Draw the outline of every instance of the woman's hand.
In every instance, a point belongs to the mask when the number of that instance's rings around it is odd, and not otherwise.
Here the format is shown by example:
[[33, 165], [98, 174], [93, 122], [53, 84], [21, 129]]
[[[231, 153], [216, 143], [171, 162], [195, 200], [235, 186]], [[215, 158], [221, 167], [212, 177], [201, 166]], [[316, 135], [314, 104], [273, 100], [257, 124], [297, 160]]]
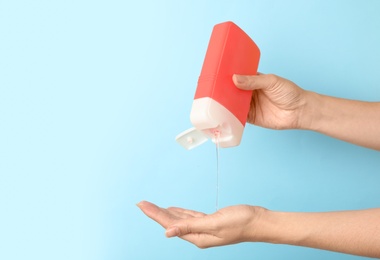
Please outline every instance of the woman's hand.
[[177, 236], [192, 243], [201, 248], [226, 245], [242, 242], [263, 242], [285, 244], [310, 247], [315, 248], [371, 257], [380, 257], [380, 208], [352, 211], [320, 212], [278, 212], [255, 206], [242, 205], [226, 207], [210, 215], [190, 210], [173, 207], [167, 209], [161, 208], [144, 200], [137, 205], [145, 214], [165, 228], [167, 237], [173, 237]]
[[238, 88], [245, 90], [253, 90], [253, 92], [250, 109], [248, 116], [247, 122], [253, 124], [264, 127], [274, 129], [286, 129], [303, 128], [302, 114], [306, 103], [306, 97], [308, 92], [302, 89], [292, 82], [288, 80], [272, 74], [261, 74], [252, 76], [234, 75], [233, 77], [233, 81]]
[[265, 209], [260, 207], [244, 205], [233, 206], [224, 208], [212, 214], [208, 215], [203, 213], [176, 207], [172, 207], [165, 209], [157, 206], [149, 202], [143, 201], [137, 205], [145, 214], [165, 228], [167, 237], [173, 237], [177, 236], [196, 245], [201, 248], [206, 248], [215, 246], [219, 246], [238, 243], [240, 242], [255, 241], [255, 224], [257, 219]]
[[317, 131], [332, 137], [365, 147], [380, 151], [380, 102], [365, 102], [332, 97], [304, 90], [292, 82], [288, 80], [272, 74], [265, 75], [260, 73], [259, 75], [248, 76], [234, 75], [233, 80], [236, 86], [241, 89], [253, 91], [250, 109], [247, 120], [249, 123], [268, 128], [275, 129], [301, 129]]

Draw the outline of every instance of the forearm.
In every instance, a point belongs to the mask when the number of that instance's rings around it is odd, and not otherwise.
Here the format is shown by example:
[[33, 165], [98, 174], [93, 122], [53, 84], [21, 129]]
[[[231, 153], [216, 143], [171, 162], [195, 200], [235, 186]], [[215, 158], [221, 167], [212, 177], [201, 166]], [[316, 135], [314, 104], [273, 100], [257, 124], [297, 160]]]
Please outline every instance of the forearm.
[[302, 116], [305, 120], [301, 122], [301, 128], [316, 131], [338, 139], [369, 148], [377, 150], [380, 150], [380, 102], [363, 102], [332, 97], [321, 95], [311, 92], [307, 92], [307, 101]]
[[277, 212], [266, 210], [261, 215], [256, 225], [255, 236], [256, 241], [274, 243], [296, 245], [346, 253], [371, 257], [380, 257], [380, 208], [378, 209], [372, 209], [356, 211], [327, 212], [325, 213], [297, 213]]

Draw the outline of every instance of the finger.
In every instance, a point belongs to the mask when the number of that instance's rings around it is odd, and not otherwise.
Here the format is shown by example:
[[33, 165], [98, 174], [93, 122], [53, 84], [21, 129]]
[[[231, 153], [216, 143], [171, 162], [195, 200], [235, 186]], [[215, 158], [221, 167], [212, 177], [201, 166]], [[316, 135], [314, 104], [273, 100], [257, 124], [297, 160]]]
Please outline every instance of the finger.
[[160, 210], [160, 208], [154, 204], [147, 201], [142, 201], [137, 204], [137, 205], [144, 213], [146, 215], [151, 218], [155, 218], [156, 214], [157, 215]]
[[212, 235], [204, 233], [188, 233], [190, 234], [181, 235], [180, 238], [189, 242], [201, 248], [206, 248], [214, 246], [221, 245], [222, 243], [222, 239], [214, 235]]
[[172, 226], [169, 226], [166, 231], [166, 236], [169, 237], [179, 236], [181, 237], [188, 234], [195, 233], [214, 234], [215, 228], [215, 222], [212, 216], [206, 215], [203, 217], [191, 218], [178, 221]]
[[178, 219], [182, 219], [193, 218], [194, 216], [181, 211], [177, 211], [172, 209], [173, 208], [168, 208], [167, 211], [172, 215], [178, 218]]
[[275, 84], [278, 80], [277, 76], [276, 76], [272, 74], [263, 74], [259, 73], [261, 74], [248, 76], [249, 75], [240, 75], [234, 74], [233, 77], [234, 84], [239, 88], [245, 90], [252, 90], [269, 88]]
[[181, 239], [185, 240], [195, 245], [200, 248], [206, 248], [218, 246], [223, 245], [223, 240], [220, 238], [216, 236], [207, 234], [189, 234], [187, 235], [181, 236]]
[[158, 223], [165, 228], [169, 227], [168, 226], [173, 224], [173, 223], [177, 218], [165, 209], [161, 208], [154, 204], [146, 201], [143, 201], [137, 204], [137, 205], [143, 212], [146, 215], [150, 218]]
[[202, 217], [206, 215], [205, 213], [200, 212], [192, 210], [176, 207], [171, 207], [167, 209], [170, 210], [168, 211], [180, 213], [192, 216], [193, 217]]

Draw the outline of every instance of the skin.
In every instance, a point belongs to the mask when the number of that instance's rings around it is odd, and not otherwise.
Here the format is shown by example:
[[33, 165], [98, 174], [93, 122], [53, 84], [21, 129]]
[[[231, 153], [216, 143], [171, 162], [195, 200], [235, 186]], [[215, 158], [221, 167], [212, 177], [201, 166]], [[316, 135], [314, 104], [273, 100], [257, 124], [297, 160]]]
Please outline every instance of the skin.
[[338, 98], [327, 96], [304, 90], [288, 80], [272, 74], [265, 75], [261, 74], [254, 76], [233, 76], [234, 83], [239, 88], [245, 90], [254, 90], [247, 122], [260, 126], [273, 129], [300, 129], [316, 131], [344, 141], [380, 151], [380, 102], [365, 102]]
[[[136, 205], [149, 217], [165, 228], [167, 237], [179, 237], [201, 248], [227, 245], [244, 242], [263, 242], [285, 244], [309, 247], [370, 257], [380, 257], [380, 208], [364, 210], [314, 213], [272, 211], [259, 206], [239, 205], [224, 208], [212, 214], [207, 214], [177, 207], [161, 208], [149, 202], [143, 201]], [[261, 74], [253, 76], [243, 76], [233, 75], [233, 81], [237, 87], [244, 90], [254, 90], [247, 121], [252, 124], [271, 129], [302, 129], [315, 131], [355, 144], [380, 151], [380, 102], [365, 102], [349, 100], [326, 96], [304, 90], [289, 80], [273, 75], [266, 75]]]

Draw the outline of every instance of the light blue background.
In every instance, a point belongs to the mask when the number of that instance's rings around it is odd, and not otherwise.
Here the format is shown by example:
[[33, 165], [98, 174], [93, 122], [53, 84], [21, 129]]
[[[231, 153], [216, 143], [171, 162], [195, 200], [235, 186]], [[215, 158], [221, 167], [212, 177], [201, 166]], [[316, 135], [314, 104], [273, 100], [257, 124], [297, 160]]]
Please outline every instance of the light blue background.
[[[162, 206], [180, 206], [211, 213], [215, 206], [216, 165], [214, 145], [210, 142], [192, 151], [186, 151], [175, 143], [174, 136], [190, 126], [189, 115], [193, 96], [212, 28], [216, 23], [233, 20], [255, 40], [262, 52], [259, 70], [265, 73], [274, 73], [290, 79], [306, 89], [329, 95], [372, 101], [380, 101], [379, 71], [380, 67], [380, 1], [244, 1], [240, 0], [228, 1], [32, 1], [0, 1], [0, 259], [273, 259], [360, 259], [354, 256], [292, 246], [251, 243], [201, 250], [179, 239], [166, 239], [162, 228], [142, 214], [135, 205], [139, 200], [150, 200]], [[380, 207], [380, 153], [349, 144], [313, 132], [301, 131], [275, 131], [248, 125], [240, 147], [221, 150], [220, 205], [225, 206], [245, 203], [285, 211], [324, 211]]]

